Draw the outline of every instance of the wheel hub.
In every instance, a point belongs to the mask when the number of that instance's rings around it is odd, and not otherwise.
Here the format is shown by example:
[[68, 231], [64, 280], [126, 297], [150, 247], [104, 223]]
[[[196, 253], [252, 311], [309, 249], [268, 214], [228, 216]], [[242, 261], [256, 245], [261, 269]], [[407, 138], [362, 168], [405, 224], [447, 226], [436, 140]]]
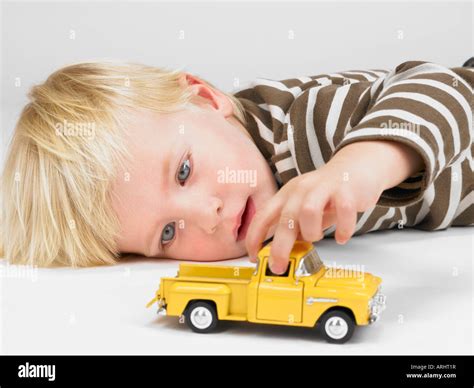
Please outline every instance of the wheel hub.
[[325, 325], [325, 330], [326, 332], [331, 338], [336, 339], [340, 339], [344, 337], [347, 333], [349, 328], [347, 322], [343, 319], [340, 317], [332, 317], [327, 320], [327, 321]]
[[212, 314], [207, 308], [203, 307], [198, 307], [192, 310], [191, 317], [190, 317], [192, 322], [194, 326], [200, 329], [205, 329], [211, 325], [212, 321]]

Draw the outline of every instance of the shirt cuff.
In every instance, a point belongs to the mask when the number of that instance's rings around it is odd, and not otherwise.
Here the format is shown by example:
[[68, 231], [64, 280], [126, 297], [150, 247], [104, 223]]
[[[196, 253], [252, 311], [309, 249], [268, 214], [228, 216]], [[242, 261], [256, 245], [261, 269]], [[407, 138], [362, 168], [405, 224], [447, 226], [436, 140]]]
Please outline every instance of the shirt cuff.
[[424, 168], [420, 171], [413, 174], [398, 185], [383, 191], [376, 205], [384, 207], [400, 207], [414, 204], [422, 199], [427, 188], [432, 182], [435, 175], [435, 162], [432, 157], [432, 149], [427, 143], [414, 133], [387, 133], [389, 130], [382, 128], [368, 128], [364, 127], [352, 131], [348, 133], [335, 149], [334, 153], [349, 144], [361, 141], [379, 140], [400, 142], [413, 148], [420, 156], [424, 163]]

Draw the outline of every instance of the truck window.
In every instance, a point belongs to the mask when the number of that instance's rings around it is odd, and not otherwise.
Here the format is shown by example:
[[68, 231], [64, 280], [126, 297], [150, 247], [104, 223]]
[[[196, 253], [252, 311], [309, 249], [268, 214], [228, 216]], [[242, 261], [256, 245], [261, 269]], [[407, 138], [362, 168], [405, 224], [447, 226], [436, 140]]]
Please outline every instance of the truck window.
[[309, 276], [318, 272], [322, 268], [323, 264], [317, 253], [315, 248], [313, 248], [302, 258], [295, 272], [295, 276]]
[[291, 260], [288, 264], [286, 271], [282, 274], [274, 274], [271, 270], [269, 265], [268, 264], [268, 260], [267, 263], [265, 275], [265, 276], [278, 277], [288, 277], [290, 272], [291, 262]]

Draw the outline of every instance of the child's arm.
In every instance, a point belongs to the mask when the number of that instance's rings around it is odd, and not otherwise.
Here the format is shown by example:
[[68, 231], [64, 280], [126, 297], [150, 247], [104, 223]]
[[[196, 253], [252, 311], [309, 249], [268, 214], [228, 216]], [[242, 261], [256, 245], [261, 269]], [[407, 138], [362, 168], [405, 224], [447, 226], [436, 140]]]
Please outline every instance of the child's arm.
[[[321, 231], [336, 223], [336, 240], [340, 242], [349, 238], [353, 232], [357, 211], [364, 211], [373, 206], [390, 207], [409, 206], [421, 200], [427, 190], [440, 175], [468, 153], [472, 145], [472, 85], [451, 69], [429, 62], [411, 61], [399, 65], [386, 76], [375, 81], [359, 100], [359, 104], [352, 116], [342, 137], [332, 138], [332, 131], [318, 131], [315, 136], [323, 136], [321, 143], [330, 141], [334, 146], [331, 159], [315, 170], [294, 178], [286, 184], [269, 204], [254, 218], [247, 235], [247, 246], [249, 255], [255, 257], [267, 230], [278, 224], [272, 244], [272, 256], [281, 263], [286, 262], [294, 240], [300, 237], [309, 241], [315, 241], [321, 237]], [[450, 216], [446, 215], [447, 223], [454, 216], [452, 211], [459, 204], [460, 198], [456, 197], [450, 200]], [[349, 93], [351, 85], [341, 86], [344, 93]], [[454, 175], [453, 183], [458, 184]]]
[[340, 149], [326, 165], [319, 169], [296, 177], [289, 182], [276, 194], [262, 211], [257, 212], [250, 226], [246, 240], [249, 257], [255, 258], [262, 242], [271, 226], [278, 222], [271, 249], [270, 265], [273, 273], [283, 273], [286, 269], [290, 252], [296, 239], [301, 238], [307, 241], [319, 241], [323, 236], [323, 230], [336, 222], [336, 236], [337, 243], [344, 244], [354, 233], [358, 212], [362, 212], [375, 205], [384, 190], [395, 186], [423, 167], [423, 159], [411, 148], [401, 143], [391, 141], [376, 140], [352, 143]]

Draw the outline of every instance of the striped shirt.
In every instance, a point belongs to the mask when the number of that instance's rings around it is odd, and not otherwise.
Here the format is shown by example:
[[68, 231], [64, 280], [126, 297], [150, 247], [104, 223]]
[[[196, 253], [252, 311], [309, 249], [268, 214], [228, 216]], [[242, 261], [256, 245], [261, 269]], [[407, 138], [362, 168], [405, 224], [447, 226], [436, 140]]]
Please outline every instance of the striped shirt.
[[[474, 225], [473, 186], [473, 102], [474, 68], [447, 68], [430, 62], [410, 61], [401, 64], [392, 70], [349, 71], [287, 79], [281, 81], [259, 78], [235, 94], [244, 107], [247, 122], [246, 126], [255, 143], [268, 162], [280, 187], [296, 176], [318, 169], [330, 160], [333, 154], [350, 143], [366, 140], [389, 140], [402, 142], [414, 148], [424, 160], [424, 168], [395, 187], [385, 190], [375, 206], [358, 214], [355, 235], [395, 227], [414, 227], [425, 230], [440, 230], [450, 226]], [[334, 236], [334, 226], [325, 231], [326, 236]]]

